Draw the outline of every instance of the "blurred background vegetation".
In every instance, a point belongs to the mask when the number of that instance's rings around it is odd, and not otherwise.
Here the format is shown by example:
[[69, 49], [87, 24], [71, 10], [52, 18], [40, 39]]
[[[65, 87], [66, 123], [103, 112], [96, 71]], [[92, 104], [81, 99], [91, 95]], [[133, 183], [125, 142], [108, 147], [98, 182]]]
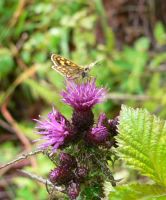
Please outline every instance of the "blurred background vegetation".
[[[96, 77], [98, 86], [107, 86], [109, 90], [107, 102], [94, 108], [96, 113], [102, 112], [106, 112], [110, 119], [118, 115], [122, 103], [135, 107], [143, 107], [165, 119], [166, 115], [166, 33], [165, 29], [166, 23], [166, 2], [163, 0], [90, 0], [14, 0], [0, 0], [0, 106], [1, 110], [0, 117], [0, 163], [4, 163], [14, 158], [20, 153], [30, 151], [35, 147], [31, 141], [38, 137], [34, 133], [34, 124], [33, 119], [38, 117], [38, 115], [46, 115], [51, 109], [53, 104], [68, 118], [72, 110], [61, 102], [60, 93], [64, 87], [64, 79], [57, 73], [51, 69], [50, 53], [56, 53], [68, 58], [81, 65], [85, 65], [102, 58], [102, 62], [92, 70], [91, 75]], [[47, 193], [44, 186], [26, 178], [21, 176], [15, 169], [20, 168], [24, 168], [46, 177], [53, 164], [43, 156], [37, 156], [33, 159], [27, 160], [16, 165], [0, 171], [0, 199], [12, 199], [21, 200], [25, 199], [34, 200], [42, 200], [47, 199]]]

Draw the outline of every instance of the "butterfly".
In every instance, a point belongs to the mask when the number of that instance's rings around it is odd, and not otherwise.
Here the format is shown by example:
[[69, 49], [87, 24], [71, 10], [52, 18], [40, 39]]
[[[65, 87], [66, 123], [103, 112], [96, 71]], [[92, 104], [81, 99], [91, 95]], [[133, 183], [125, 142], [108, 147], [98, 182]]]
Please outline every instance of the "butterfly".
[[76, 64], [68, 59], [56, 54], [52, 54], [51, 57], [51, 59], [54, 65], [51, 67], [55, 70], [62, 75], [67, 79], [69, 80], [73, 80], [75, 79], [88, 77], [88, 76], [90, 69], [99, 61], [96, 61], [84, 67]]

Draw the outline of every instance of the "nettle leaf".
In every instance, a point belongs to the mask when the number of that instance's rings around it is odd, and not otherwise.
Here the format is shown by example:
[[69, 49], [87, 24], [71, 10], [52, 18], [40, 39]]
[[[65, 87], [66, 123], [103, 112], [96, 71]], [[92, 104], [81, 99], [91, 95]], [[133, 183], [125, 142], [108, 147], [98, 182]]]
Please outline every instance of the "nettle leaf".
[[111, 192], [109, 196], [109, 200], [145, 200], [157, 200], [166, 199], [166, 188], [162, 187], [158, 185], [138, 184], [131, 184], [129, 185], [119, 186], [115, 188], [115, 191]]
[[157, 183], [163, 186], [166, 186], [166, 125], [165, 121], [158, 118], [143, 109], [134, 109], [127, 107], [123, 105], [121, 110], [120, 117], [120, 122], [118, 128], [119, 133], [117, 139], [119, 147], [118, 147], [117, 151], [120, 157], [131, 167], [140, 171], [143, 175], [147, 175]]

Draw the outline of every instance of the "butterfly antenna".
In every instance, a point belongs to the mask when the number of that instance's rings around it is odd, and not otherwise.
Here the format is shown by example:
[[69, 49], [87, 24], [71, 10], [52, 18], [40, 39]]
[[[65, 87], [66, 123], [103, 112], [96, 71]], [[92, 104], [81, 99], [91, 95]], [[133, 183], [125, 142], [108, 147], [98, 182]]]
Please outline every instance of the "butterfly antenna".
[[93, 68], [96, 64], [100, 63], [103, 59], [99, 59], [101, 60], [97, 60], [88, 65], [89, 69]]

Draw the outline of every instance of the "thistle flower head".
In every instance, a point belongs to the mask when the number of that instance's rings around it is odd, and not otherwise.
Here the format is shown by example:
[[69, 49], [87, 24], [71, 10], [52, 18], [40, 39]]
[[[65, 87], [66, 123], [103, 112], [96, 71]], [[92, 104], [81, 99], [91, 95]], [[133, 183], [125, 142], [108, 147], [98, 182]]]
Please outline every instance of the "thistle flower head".
[[109, 134], [109, 133], [106, 127], [104, 126], [100, 126], [98, 127], [92, 128], [90, 132], [89, 132], [87, 136], [88, 142], [89, 142], [95, 145], [100, 145], [101, 143], [101, 145], [105, 143], [108, 138]]
[[83, 110], [88, 110], [92, 108], [95, 104], [99, 103], [104, 99], [106, 92], [107, 91], [103, 88], [97, 88], [95, 83], [95, 79], [92, 79], [94, 80], [81, 84], [76, 84], [73, 82], [68, 82], [67, 84], [66, 91], [62, 91], [63, 101], [66, 103], [71, 106], [76, 110], [82, 111]]
[[63, 145], [66, 144], [64, 143], [70, 139], [72, 135], [71, 127], [69, 121], [67, 121], [67, 119], [54, 109], [53, 109], [51, 113], [48, 114], [48, 119], [39, 120], [35, 120], [38, 124], [36, 128], [38, 129], [38, 131], [37, 133], [41, 135], [41, 138], [37, 140], [44, 140], [43, 145], [42, 143], [39, 147], [43, 149], [45, 149], [49, 147], [50, 146], [52, 147], [52, 151], [53, 153], [59, 148]]

